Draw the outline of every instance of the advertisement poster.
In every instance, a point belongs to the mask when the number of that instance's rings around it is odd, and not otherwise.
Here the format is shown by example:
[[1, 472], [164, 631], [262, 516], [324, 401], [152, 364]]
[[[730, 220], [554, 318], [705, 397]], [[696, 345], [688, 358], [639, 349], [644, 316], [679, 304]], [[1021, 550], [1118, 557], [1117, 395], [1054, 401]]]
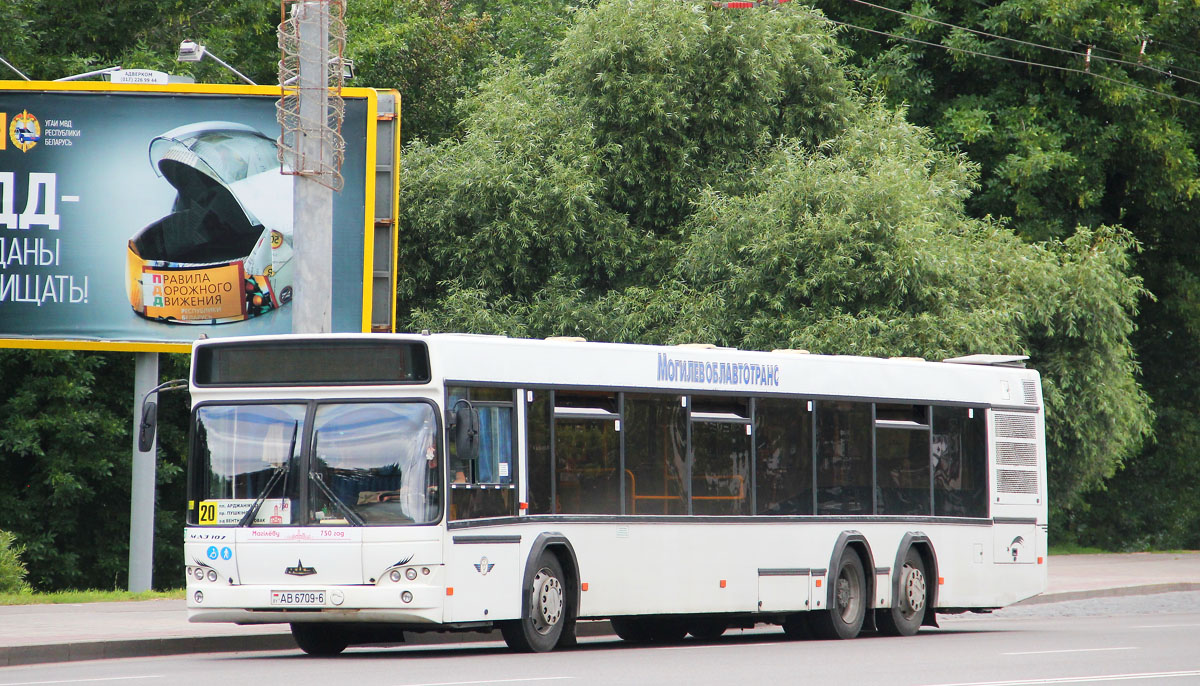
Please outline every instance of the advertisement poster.
[[[276, 89], [181, 85], [162, 90], [104, 85], [100, 90], [14, 90], [0, 86], [0, 346], [11, 339], [187, 344], [200, 337], [290, 333], [294, 287], [293, 176], [281, 173], [277, 152]], [[333, 195], [333, 331], [358, 332], [364, 330], [364, 266], [372, 224], [364, 209], [373, 206], [374, 158], [366, 141], [374, 120], [374, 100], [364, 88], [362, 97], [344, 94], [346, 114], [341, 132], [346, 142], [342, 190]]]

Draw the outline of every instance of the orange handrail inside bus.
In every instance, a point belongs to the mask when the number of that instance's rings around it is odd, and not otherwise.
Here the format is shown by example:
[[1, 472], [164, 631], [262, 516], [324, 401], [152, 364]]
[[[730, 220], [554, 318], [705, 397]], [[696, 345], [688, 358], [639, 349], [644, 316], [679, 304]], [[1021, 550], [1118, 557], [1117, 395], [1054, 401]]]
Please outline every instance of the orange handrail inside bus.
[[[630, 495], [632, 507], [631, 514], [637, 514], [637, 504], [638, 500], [661, 501], [668, 501], [680, 499], [680, 495], [665, 494], [661, 495], [638, 495], [636, 491], [636, 477], [630, 469], [624, 470], [630, 481]], [[724, 479], [736, 481], [738, 485], [738, 491], [737, 495], [719, 496], [692, 496], [692, 500], [722, 501], [745, 500], [746, 496], [745, 478], [740, 475], [714, 475], [709, 478]]]

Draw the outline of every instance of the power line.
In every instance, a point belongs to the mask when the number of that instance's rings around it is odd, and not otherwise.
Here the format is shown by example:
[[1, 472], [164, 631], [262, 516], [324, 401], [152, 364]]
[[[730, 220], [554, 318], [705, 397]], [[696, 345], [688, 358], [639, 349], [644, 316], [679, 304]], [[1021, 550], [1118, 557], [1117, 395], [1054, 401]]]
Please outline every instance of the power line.
[[887, 7], [864, 0], [846, 0], [854, 3], [897, 14], [905, 17], [971, 33], [989, 38], [1005, 41], [1033, 48], [1048, 50], [1069, 55], [1087, 60], [1105, 61], [1151, 71], [1167, 77], [1199, 85], [1200, 81], [1192, 80], [1146, 64], [1092, 54], [1094, 50], [1084, 53], [1013, 38], [961, 26]]
[[867, 28], [825, 17], [830, 23], [900, 40], [960, 53], [1008, 62], [1072, 73], [1104, 80], [1120, 85], [1173, 100], [1200, 106], [1200, 101], [1194, 100], [1144, 87], [1136, 84], [1081, 69], [1035, 62], [964, 49], [898, 35], [882, 31]]

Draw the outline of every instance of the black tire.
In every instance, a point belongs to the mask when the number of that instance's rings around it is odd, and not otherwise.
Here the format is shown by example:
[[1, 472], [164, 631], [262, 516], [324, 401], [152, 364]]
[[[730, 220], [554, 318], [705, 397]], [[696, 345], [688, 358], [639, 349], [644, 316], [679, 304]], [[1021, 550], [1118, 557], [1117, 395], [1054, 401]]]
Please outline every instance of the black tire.
[[809, 613], [806, 612], [802, 613], [795, 613], [787, 616], [782, 625], [785, 635], [789, 638], [795, 640], [807, 639], [812, 637], [812, 631], [809, 620]]
[[829, 639], [853, 639], [860, 633], [868, 607], [867, 588], [863, 565], [858, 555], [853, 549], [847, 548], [842, 554], [837, 567], [833, 570], [831, 594], [832, 601], [826, 610], [811, 613], [810, 623], [815, 635], [820, 638]]
[[615, 617], [610, 619], [612, 627], [617, 636], [627, 642], [640, 644], [652, 642], [652, 634], [651, 629], [645, 618], [627, 617]]
[[911, 636], [916, 634], [922, 625], [927, 607], [928, 591], [923, 560], [917, 550], [911, 547], [906, 552], [900, 575], [899, 595], [892, 599], [892, 608], [876, 611], [876, 623], [881, 634], [892, 636]]
[[301, 650], [310, 655], [317, 656], [334, 656], [340, 654], [348, 645], [348, 640], [344, 632], [337, 627], [331, 625], [316, 623], [291, 623], [290, 628], [294, 639]]
[[728, 624], [726, 620], [719, 618], [710, 617], [691, 620], [688, 624], [688, 633], [697, 640], [702, 641], [712, 641], [717, 639], [723, 635], [728, 628]]
[[681, 618], [671, 617], [648, 616], [646, 617], [622, 617], [612, 618], [611, 622], [615, 633], [625, 641], [642, 644], [651, 643], [659, 644], [680, 642], [688, 634], [688, 625]]
[[538, 560], [535, 573], [529, 587], [522, 594], [522, 618], [500, 623], [501, 632], [509, 648], [518, 652], [547, 652], [554, 649], [562, 636], [571, 599], [564, 583], [565, 576], [560, 562], [554, 554], [544, 551]]

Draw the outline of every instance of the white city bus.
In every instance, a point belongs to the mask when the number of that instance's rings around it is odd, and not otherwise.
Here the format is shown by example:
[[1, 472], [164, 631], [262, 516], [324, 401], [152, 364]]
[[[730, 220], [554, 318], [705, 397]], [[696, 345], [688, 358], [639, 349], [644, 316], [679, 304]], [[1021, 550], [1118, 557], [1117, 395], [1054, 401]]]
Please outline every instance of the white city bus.
[[188, 616], [192, 622], [289, 623], [300, 648], [312, 654], [337, 654], [350, 644], [402, 640], [403, 632], [499, 630], [514, 650], [543, 651], [574, 643], [578, 620], [609, 619], [619, 637], [639, 643], [717, 637], [728, 628], [777, 623], [788, 635], [851, 638], [866, 630], [909, 636], [942, 613], [991, 610], [1043, 592], [1046, 584], [1046, 465], [1039, 375], [1015, 357], [977, 355], [940, 362], [739, 350], [699, 346], [656, 346], [426, 333], [409, 335], [279, 336], [198, 341], [188, 390], [193, 401], [186, 548]]

